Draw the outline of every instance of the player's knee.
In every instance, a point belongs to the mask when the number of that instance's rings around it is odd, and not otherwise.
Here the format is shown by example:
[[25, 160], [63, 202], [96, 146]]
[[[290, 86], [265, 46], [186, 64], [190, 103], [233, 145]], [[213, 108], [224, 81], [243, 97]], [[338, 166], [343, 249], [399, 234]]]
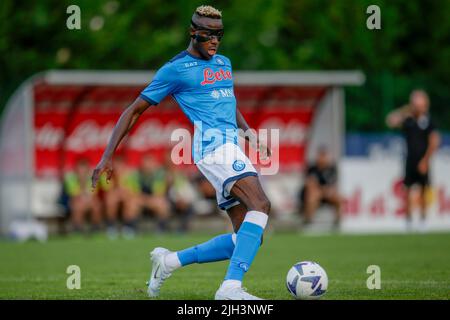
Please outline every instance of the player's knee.
[[255, 207], [255, 210], [266, 213], [268, 215], [270, 212], [271, 207], [271, 203], [269, 199], [266, 197], [262, 197], [264, 198], [258, 199], [258, 200]]
[[270, 200], [266, 198], [265, 202], [264, 203], [265, 213], [269, 214], [271, 209], [271, 204]]

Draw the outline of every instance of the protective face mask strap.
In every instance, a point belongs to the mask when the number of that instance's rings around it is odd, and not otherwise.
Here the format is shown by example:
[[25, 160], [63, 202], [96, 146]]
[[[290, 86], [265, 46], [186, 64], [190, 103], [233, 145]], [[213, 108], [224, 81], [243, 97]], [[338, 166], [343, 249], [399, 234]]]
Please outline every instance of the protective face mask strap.
[[220, 41], [222, 38], [224, 33], [223, 29], [209, 29], [198, 25], [194, 23], [192, 19], [191, 18], [191, 23], [195, 30], [199, 30], [206, 31], [208, 32], [208, 36], [196, 35], [198, 34], [191, 35], [191, 38], [195, 39], [200, 42], [205, 42], [211, 40], [214, 35]]

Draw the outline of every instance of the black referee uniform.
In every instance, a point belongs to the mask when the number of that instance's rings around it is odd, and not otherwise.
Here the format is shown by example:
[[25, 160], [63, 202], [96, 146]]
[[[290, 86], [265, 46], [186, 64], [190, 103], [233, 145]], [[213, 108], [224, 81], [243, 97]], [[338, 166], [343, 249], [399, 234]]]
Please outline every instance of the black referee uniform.
[[430, 184], [428, 172], [424, 174], [420, 173], [418, 169], [419, 163], [426, 153], [429, 145], [429, 136], [436, 129], [429, 116], [425, 115], [418, 118], [408, 117], [404, 120], [402, 127], [402, 131], [406, 141], [407, 151], [405, 166], [404, 184], [406, 187], [410, 187], [415, 184], [419, 184], [423, 187]]

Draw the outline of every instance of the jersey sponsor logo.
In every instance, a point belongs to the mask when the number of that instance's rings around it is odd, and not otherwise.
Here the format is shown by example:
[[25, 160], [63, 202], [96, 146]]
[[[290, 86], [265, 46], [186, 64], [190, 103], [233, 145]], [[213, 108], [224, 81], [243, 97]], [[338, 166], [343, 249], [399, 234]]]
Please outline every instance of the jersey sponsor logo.
[[219, 99], [220, 95], [219, 91], [215, 90], [214, 89], [211, 93], [211, 96], [215, 99]]
[[228, 79], [232, 80], [232, 76], [231, 71], [225, 71], [221, 68], [220, 67], [219, 71], [214, 72], [211, 68], [205, 68], [203, 71], [203, 80], [201, 83], [202, 86], [209, 84], [213, 84], [217, 81], [227, 80]]
[[217, 100], [218, 99], [221, 97], [224, 98], [230, 98], [234, 97], [234, 94], [232, 89], [227, 89], [221, 89], [217, 90], [215, 89], [211, 92], [210, 96]]
[[187, 63], [184, 63], [184, 66], [187, 68], [199, 65], [196, 63], [198, 62], [191, 62]]

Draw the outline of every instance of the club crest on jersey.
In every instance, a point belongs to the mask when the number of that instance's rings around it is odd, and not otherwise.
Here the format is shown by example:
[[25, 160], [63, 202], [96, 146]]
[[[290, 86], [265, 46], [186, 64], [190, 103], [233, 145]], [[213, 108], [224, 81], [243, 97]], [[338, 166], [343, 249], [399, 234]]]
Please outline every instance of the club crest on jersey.
[[241, 160], [235, 160], [232, 166], [234, 170], [238, 172], [244, 170], [245, 166], [246, 166], [244, 162]]
[[224, 62], [220, 57], [216, 57], [216, 62], [221, 65], [222, 65], [226, 64]]
[[217, 81], [227, 80], [228, 79], [232, 80], [232, 75], [230, 70], [225, 71], [221, 68], [220, 67], [219, 71], [214, 72], [211, 68], [205, 68], [203, 72], [203, 80], [201, 83], [202, 86], [209, 84], [213, 84]]

